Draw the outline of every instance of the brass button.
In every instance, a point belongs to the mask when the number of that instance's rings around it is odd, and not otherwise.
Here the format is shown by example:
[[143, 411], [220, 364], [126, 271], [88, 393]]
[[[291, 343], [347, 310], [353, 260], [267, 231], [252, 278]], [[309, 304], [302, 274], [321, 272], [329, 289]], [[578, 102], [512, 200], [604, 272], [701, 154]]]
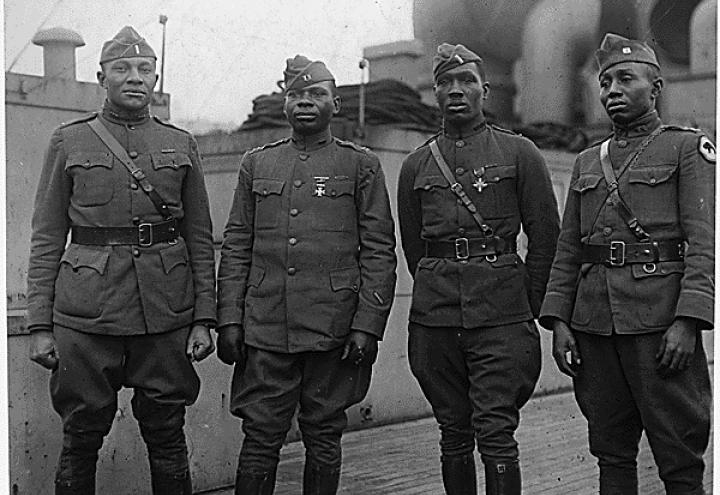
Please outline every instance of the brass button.
[[604, 236], [609, 236], [613, 231], [614, 230], [610, 227], [604, 227], [602, 231]]
[[134, 182], [130, 184], [130, 188], [134, 190], [137, 190], [139, 186], [138, 185], [138, 184]]
[[134, 225], [138, 225], [140, 222], [140, 218], [137, 216], [136, 216], [132, 218], [132, 222]]
[[618, 147], [623, 148], [627, 147], [628, 143], [626, 140], [620, 140], [617, 142], [618, 146]]
[[293, 237], [292, 236], [289, 240], [289, 244], [294, 246], [295, 245], [298, 243], [297, 239]]
[[455, 173], [458, 175], [460, 175], [464, 174], [465, 170], [463, 167], [458, 167], [455, 169]]
[[655, 178], [651, 178], [650, 183], [652, 184], [656, 184], [657, 180]]
[[139, 249], [135, 248], [133, 248], [132, 253], [134, 257], [138, 257], [140, 256], [140, 252]]
[[459, 140], [455, 142], [456, 147], [460, 148], [464, 147], [465, 143], [463, 140]]
[[297, 216], [299, 212], [296, 208], [292, 208], [290, 211], [290, 215], [293, 216]]
[[136, 151], [131, 151], [127, 154], [129, 154], [130, 158], [137, 158], [138, 154]]
[[297, 188], [298, 188], [303, 184], [302, 180], [298, 179], [297, 178], [294, 182], [294, 186]]
[[465, 230], [464, 228], [459, 228], [458, 230], [458, 234], [460, 235], [464, 235], [466, 231]]
[[130, 130], [135, 130], [135, 126], [131, 125], [129, 125], [128, 128]]
[[293, 275], [296, 273], [296, 268], [292, 267], [289, 267], [287, 271], [288, 274], [292, 276]]

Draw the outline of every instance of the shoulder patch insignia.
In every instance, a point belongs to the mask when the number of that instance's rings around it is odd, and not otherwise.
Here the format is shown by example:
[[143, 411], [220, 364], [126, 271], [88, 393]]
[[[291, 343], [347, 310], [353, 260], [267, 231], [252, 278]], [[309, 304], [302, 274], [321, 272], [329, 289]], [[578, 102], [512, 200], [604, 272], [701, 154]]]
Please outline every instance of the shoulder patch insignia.
[[711, 163], [716, 163], [716, 149], [712, 142], [704, 135], [699, 138], [698, 144], [698, 150], [705, 160]]
[[290, 137], [284, 138], [277, 141], [268, 143], [251, 149], [247, 151], [247, 154], [250, 154], [262, 151], [266, 149], [273, 148], [290, 141]]
[[667, 124], [662, 126], [663, 130], [671, 130], [685, 132], [701, 133], [702, 131], [699, 129], [691, 127], [671, 124]]

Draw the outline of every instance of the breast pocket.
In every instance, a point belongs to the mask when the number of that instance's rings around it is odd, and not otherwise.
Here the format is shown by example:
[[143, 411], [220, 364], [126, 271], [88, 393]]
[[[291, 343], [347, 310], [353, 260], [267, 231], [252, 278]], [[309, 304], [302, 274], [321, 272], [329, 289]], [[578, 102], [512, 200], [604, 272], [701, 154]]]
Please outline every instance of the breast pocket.
[[61, 257], [59, 270], [55, 285], [55, 296], [54, 309], [59, 313], [86, 318], [98, 318], [102, 313], [103, 303], [108, 297], [108, 284], [106, 272], [109, 256], [110, 247], [84, 246], [71, 243]]
[[114, 192], [112, 172], [113, 164], [113, 156], [108, 152], [75, 152], [69, 154], [65, 166], [66, 173], [71, 176], [73, 183], [72, 201], [76, 206], [89, 207], [105, 205], [112, 200]]
[[351, 180], [343, 180], [331, 179], [326, 181], [324, 195], [313, 197], [313, 226], [316, 230], [325, 231], [352, 231], [356, 228], [357, 220], [355, 201], [355, 182]]
[[254, 225], [256, 229], [271, 229], [276, 227], [279, 221], [281, 206], [281, 195], [286, 181], [275, 179], [260, 179], [253, 179], [253, 191], [255, 198], [255, 216]]
[[487, 185], [483, 190], [477, 193], [478, 199], [478, 206], [481, 210], [483, 216], [489, 218], [500, 218], [518, 215], [517, 184], [517, 171], [515, 165], [498, 165], [486, 168], [483, 178]]
[[580, 194], [581, 198], [580, 202], [581, 232], [589, 232], [591, 228], [599, 209], [604, 201], [606, 194], [606, 189], [599, 187], [603, 177], [602, 175], [592, 174], [582, 174], [575, 179], [570, 185], [570, 189]]
[[628, 169], [628, 175], [629, 189], [628, 193], [621, 192], [624, 198], [640, 221], [659, 221], [663, 223], [676, 223], [678, 216], [677, 207], [678, 203], [677, 190], [677, 164], [664, 164]]
[[153, 172], [150, 182], [157, 188], [163, 198], [169, 203], [179, 203], [182, 192], [182, 185], [188, 169], [192, 167], [192, 162], [188, 154], [176, 152], [170, 153], [150, 153]]
[[449, 190], [449, 184], [443, 176], [435, 175], [423, 175], [416, 177], [413, 187], [416, 193], [420, 196], [423, 227], [430, 230], [442, 228], [446, 223], [451, 211], [454, 216], [455, 201], [453, 193]]

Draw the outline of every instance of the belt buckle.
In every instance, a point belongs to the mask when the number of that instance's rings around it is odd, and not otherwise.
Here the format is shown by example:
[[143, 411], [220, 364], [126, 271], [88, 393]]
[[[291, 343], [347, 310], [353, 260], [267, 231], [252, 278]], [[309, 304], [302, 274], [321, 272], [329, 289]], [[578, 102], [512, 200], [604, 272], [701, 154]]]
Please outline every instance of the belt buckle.
[[153, 232], [151, 223], [140, 223], [138, 226], [138, 240], [139, 246], [144, 247], [150, 247], [153, 243]]
[[610, 266], [617, 267], [624, 266], [625, 262], [625, 245], [626, 245], [624, 241], [611, 241], [610, 245], [609, 262]]
[[461, 237], [454, 240], [455, 246], [455, 255], [457, 260], [467, 260], [469, 257], [469, 242], [467, 238]]

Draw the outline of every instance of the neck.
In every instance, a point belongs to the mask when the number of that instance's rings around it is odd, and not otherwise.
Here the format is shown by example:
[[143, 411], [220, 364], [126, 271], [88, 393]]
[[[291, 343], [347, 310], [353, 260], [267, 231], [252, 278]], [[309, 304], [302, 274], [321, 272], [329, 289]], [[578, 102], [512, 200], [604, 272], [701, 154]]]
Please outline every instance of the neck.
[[318, 148], [326, 144], [332, 139], [332, 135], [328, 126], [327, 128], [312, 134], [300, 134], [294, 131], [292, 135], [292, 140], [297, 147], [301, 149], [311, 149]]
[[446, 136], [457, 138], [466, 137], [478, 133], [484, 129], [486, 121], [484, 114], [482, 113], [472, 120], [461, 122], [452, 122], [444, 119], [443, 124], [443, 131]]
[[122, 123], [140, 123], [146, 120], [150, 117], [149, 106], [146, 106], [138, 110], [133, 110], [133, 111], [121, 108], [114, 104], [109, 100], [106, 99], [104, 103], [102, 113], [104, 117], [111, 121]]
[[642, 133], [647, 130], [651, 131], [660, 124], [660, 119], [655, 109], [654, 108], [630, 122], [626, 123], [613, 123], [616, 134], [624, 135]]

